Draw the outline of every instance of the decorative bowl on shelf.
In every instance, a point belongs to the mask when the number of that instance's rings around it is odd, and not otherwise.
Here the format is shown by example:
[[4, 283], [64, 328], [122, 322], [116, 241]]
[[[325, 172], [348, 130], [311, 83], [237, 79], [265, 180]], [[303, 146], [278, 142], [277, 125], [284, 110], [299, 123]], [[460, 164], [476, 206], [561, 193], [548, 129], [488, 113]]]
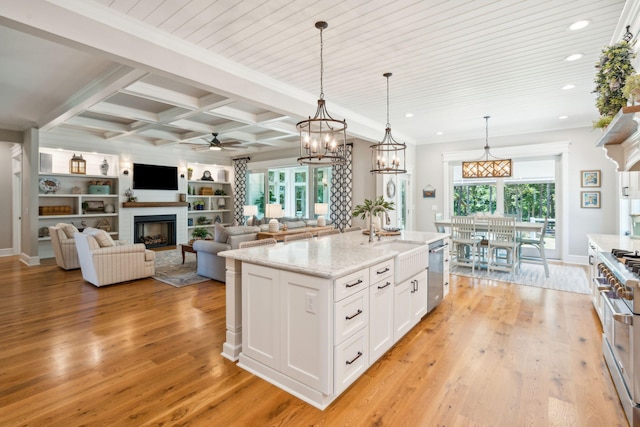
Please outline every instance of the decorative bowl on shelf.
[[46, 194], [53, 193], [57, 192], [60, 188], [60, 183], [57, 178], [49, 177], [44, 178], [39, 178], [39, 188]]

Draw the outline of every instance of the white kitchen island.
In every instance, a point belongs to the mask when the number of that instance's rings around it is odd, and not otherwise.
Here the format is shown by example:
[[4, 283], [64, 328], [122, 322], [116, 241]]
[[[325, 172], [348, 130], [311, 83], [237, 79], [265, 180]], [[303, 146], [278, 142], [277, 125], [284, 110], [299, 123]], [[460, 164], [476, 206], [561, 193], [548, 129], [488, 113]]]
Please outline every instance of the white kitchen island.
[[426, 314], [427, 290], [428, 244], [448, 238], [448, 234], [421, 232], [404, 232], [400, 235], [368, 243], [368, 237], [358, 231], [316, 238], [221, 252], [220, 256], [226, 257], [226, 309], [227, 331], [222, 356], [239, 361], [238, 365], [320, 409], [324, 409]]

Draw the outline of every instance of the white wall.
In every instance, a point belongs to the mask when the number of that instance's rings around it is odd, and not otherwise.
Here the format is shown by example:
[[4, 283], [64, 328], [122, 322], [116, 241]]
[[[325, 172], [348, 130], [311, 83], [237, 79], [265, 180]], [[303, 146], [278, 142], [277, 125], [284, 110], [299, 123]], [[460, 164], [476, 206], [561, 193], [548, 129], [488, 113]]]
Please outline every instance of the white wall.
[[3, 203], [0, 203], [0, 220], [4, 226], [0, 228], [0, 251], [12, 248], [12, 212], [13, 208], [12, 201], [13, 197], [12, 192], [13, 173], [12, 168], [12, 143], [0, 141], [0, 199]]
[[[617, 177], [614, 163], [605, 158], [604, 150], [595, 146], [596, 142], [600, 135], [600, 131], [588, 128], [501, 137], [491, 137], [489, 141], [492, 149], [500, 147], [519, 146], [566, 141], [570, 141], [568, 180], [568, 214], [569, 222], [565, 224], [568, 229], [567, 253], [570, 258], [564, 261], [581, 261], [587, 254], [586, 234], [617, 234], [616, 222], [618, 201], [617, 188]], [[443, 212], [444, 203], [442, 153], [446, 152], [476, 149], [480, 158], [484, 144], [484, 139], [451, 143], [417, 146], [416, 184], [414, 190], [416, 201], [416, 229], [423, 231], [436, 231], [433, 225], [434, 215], [433, 205], [437, 206], [437, 211], [449, 216], [449, 212]], [[580, 207], [580, 170], [602, 170], [601, 205], [601, 209], [584, 209]], [[422, 198], [420, 190], [430, 183], [436, 190], [436, 198]], [[535, 156], [535, 151], [533, 147], [530, 155]]]

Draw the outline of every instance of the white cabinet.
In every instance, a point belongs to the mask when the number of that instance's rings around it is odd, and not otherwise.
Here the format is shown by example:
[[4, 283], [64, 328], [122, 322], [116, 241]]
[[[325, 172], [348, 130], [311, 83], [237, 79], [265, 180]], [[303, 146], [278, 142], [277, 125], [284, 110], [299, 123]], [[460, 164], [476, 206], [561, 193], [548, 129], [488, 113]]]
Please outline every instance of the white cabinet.
[[277, 385], [319, 408], [323, 409], [359, 377], [427, 313], [427, 271], [424, 270], [398, 285], [394, 284], [394, 260], [390, 259], [333, 280], [242, 262], [242, 350], [239, 356], [239, 365]]
[[333, 341], [330, 317], [330, 284], [328, 280], [251, 264], [244, 263], [242, 274], [242, 328], [243, 355], [248, 357], [302, 384], [325, 394], [332, 393], [332, 376]]
[[369, 337], [371, 360], [376, 360], [380, 357], [393, 345], [394, 339], [394, 285], [392, 277], [372, 284], [369, 288], [369, 301], [371, 317], [369, 323]]
[[640, 172], [629, 171], [627, 172], [619, 172], [620, 184], [620, 197], [625, 198], [632, 199], [636, 199], [640, 198]]
[[394, 289], [395, 263], [393, 258], [373, 266], [369, 267], [369, 280], [371, 283], [368, 293], [370, 307], [369, 334], [369, 341], [371, 360], [372, 362], [376, 360], [381, 356], [393, 345], [394, 339], [394, 302]]
[[603, 306], [603, 302], [602, 297], [598, 288], [601, 284], [598, 279], [599, 274], [598, 269], [598, 265], [600, 262], [599, 257], [599, 253], [601, 250], [597, 244], [592, 239], [588, 239], [588, 260], [589, 264], [588, 269], [592, 302], [602, 324], [603, 312], [602, 314]]
[[394, 342], [398, 341], [407, 332], [427, 313], [427, 271], [425, 270], [400, 283], [395, 285], [394, 292]]

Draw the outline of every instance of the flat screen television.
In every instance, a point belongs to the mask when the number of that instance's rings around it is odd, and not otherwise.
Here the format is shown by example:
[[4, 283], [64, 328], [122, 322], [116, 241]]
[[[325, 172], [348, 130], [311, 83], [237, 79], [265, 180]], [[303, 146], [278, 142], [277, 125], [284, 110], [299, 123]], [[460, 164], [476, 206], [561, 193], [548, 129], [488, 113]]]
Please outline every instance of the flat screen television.
[[133, 163], [133, 189], [158, 190], [178, 190], [178, 168], [174, 166], [164, 166]]

